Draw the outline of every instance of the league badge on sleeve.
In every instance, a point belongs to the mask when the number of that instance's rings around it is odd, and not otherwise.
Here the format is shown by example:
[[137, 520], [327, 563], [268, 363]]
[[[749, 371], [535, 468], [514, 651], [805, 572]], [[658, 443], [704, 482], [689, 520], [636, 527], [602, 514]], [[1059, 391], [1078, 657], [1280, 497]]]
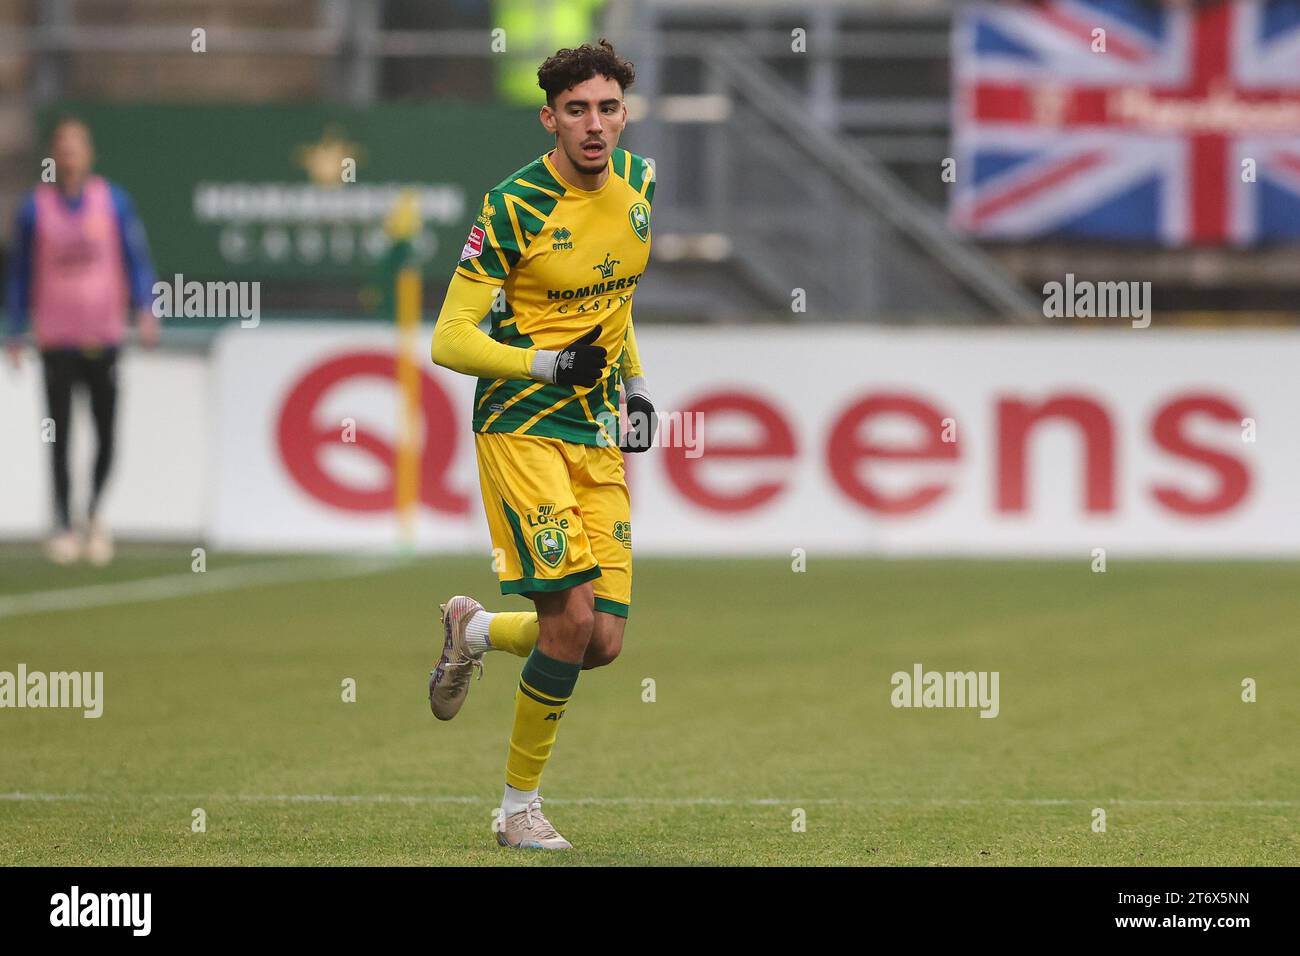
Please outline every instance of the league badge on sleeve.
[[471, 228], [467, 241], [462, 250], [460, 261], [464, 261], [479, 256], [483, 249], [483, 245], [485, 238], [485, 231], [480, 227], [476, 225]]

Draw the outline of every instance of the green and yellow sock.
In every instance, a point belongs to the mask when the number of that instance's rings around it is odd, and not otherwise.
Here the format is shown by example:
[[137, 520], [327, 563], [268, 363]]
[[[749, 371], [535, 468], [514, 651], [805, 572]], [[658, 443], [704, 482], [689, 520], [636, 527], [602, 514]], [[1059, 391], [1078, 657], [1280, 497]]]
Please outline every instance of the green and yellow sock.
[[550, 755], [557, 736], [558, 726], [574, 688], [582, 665], [553, 659], [534, 647], [524, 664], [516, 694], [515, 715], [507, 759], [506, 780], [510, 786], [522, 791], [534, 791], [538, 788], [542, 771]]

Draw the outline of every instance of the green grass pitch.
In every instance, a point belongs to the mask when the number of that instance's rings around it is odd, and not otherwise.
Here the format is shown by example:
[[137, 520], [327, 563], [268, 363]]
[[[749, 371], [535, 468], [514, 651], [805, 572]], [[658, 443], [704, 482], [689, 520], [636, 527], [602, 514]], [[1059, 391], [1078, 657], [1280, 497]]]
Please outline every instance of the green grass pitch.
[[[0, 710], [0, 860], [13, 864], [478, 864], [1293, 865], [1300, 861], [1300, 776], [1295, 750], [1300, 719], [1300, 563], [1129, 562], [1112, 556], [1107, 573], [1092, 573], [1088, 562], [834, 559], [810, 554], [805, 573], [793, 573], [788, 559], [637, 560], [635, 598], [624, 654], [613, 666], [582, 674], [542, 786], [551, 820], [577, 847], [567, 855], [496, 848], [489, 828], [500, 790], [519, 659], [494, 653], [458, 719], [435, 722], [425, 699], [439, 599], [468, 592], [493, 609], [527, 609], [523, 599], [499, 597], [487, 559], [409, 559], [372, 573], [311, 579], [337, 559], [301, 557], [302, 572], [257, 581], [262, 569], [284, 568], [287, 559], [209, 553], [207, 575], [252, 569], [241, 587], [190, 594], [189, 548], [129, 548], [109, 570], [49, 568], [30, 547], [0, 550], [0, 669], [105, 671], [105, 713], [97, 721], [68, 710]], [[918, 662], [928, 669], [1000, 672], [1000, 716], [982, 720], [974, 710], [892, 708], [890, 675]], [[20, 611], [13, 596], [67, 586], [87, 599], [75, 610]], [[151, 578], [176, 596], [125, 603], [120, 582]], [[1258, 681], [1258, 701], [1241, 701], [1245, 677]], [[193, 809], [206, 811], [207, 832], [191, 831]], [[356, 680], [357, 702], [342, 701], [343, 679]], [[1106, 832], [1093, 832], [1093, 808], [1106, 810]], [[643, 702], [644, 679], [655, 680], [655, 702]]]

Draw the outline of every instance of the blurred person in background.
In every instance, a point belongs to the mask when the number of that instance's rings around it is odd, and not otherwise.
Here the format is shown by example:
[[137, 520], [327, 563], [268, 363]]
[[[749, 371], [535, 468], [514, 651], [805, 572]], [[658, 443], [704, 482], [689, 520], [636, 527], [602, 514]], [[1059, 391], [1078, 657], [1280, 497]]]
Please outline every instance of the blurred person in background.
[[[151, 347], [158, 341], [160, 324], [151, 309], [154, 275], [145, 233], [129, 196], [118, 186], [92, 173], [95, 156], [90, 129], [75, 117], [59, 120], [49, 136], [54, 181], [39, 184], [20, 205], [9, 261], [7, 300], [9, 322], [6, 350], [15, 370], [22, 361], [22, 338], [29, 324], [42, 362], [49, 418], [55, 423], [51, 451], [55, 527], [45, 549], [50, 559], [62, 565], [74, 562], [83, 554], [97, 566], [111, 561], [113, 542], [98, 513], [113, 458], [118, 353], [126, 331], [128, 310], [135, 310], [141, 343]], [[70, 514], [68, 458], [72, 395], [77, 384], [87, 389], [98, 439], [84, 538], [74, 529]]]

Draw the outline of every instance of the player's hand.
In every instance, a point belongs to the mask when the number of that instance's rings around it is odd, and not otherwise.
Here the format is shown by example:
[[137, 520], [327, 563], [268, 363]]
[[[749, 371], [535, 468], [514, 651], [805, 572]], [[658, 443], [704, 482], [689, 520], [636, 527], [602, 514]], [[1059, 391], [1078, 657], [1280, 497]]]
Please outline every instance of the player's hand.
[[585, 335], [558, 353], [554, 375], [555, 384], [589, 387], [595, 386], [601, 377], [606, 363], [606, 349], [594, 344], [603, 329], [598, 325]]
[[23, 348], [21, 340], [17, 338], [10, 338], [5, 341], [5, 351], [9, 362], [13, 370], [17, 371], [21, 369], [22, 363]]
[[632, 394], [627, 397], [625, 418], [626, 430], [620, 439], [619, 448], [625, 453], [637, 453], [646, 451], [651, 447], [657, 428], [657, 416], [653, 406], [648, 397], [640, 394]]
[[140, 343], [147, 348], [152, 348], [157, 345], [160, 337], [160, 321], [150, 308], [144, 308], [137, 311], [137, 326]]

